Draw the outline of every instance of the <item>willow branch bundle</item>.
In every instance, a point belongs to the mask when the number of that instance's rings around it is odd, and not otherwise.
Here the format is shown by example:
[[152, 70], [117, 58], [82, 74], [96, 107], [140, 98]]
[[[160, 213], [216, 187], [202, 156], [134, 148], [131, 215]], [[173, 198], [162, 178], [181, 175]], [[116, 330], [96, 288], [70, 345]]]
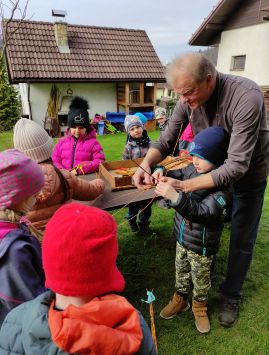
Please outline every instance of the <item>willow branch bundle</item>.
[[167, 171], [170, 170], [182, 169], [191, 163], [191, 157], [187, 155], [183, 155], [185, 156], [175, 157], [169, 156], [159, 164], [164, 167]]

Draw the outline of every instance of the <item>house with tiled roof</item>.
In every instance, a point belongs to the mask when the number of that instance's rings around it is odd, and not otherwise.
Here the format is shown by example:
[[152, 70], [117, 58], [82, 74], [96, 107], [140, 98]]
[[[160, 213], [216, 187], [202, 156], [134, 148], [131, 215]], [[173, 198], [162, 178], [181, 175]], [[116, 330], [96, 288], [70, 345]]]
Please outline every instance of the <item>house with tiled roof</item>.
[[264, 92], [268, 116], [269, 117], [269, 43], [269, 0], [220, 0], [189, 40], [189, 44], [193, 46], [210, 46], [218, 48], [217, 68], [220, 72], [248, 77], [258, 83]]
[[13, 20], [7, 25], [6, 33], [13, 33], [8, 42], [6, 49], [6, 59], [9, 78], [13, 84], [19, 84], [24, 113], [37, 122], [43, 124], [47, 113], [48, 103], [52, 84], [56, 85], [59, 95], [59, 120], [62, 125], [66, 124], [68, 106], [71, 98], [76, 95], [80, 95], [89, 100], [91, 118], [97, 113], [105, 115], [107, 111], [113, 112], [122, 111], [126, 113], [137, 111], [144, 112], [153, 111], [156, 100], [157, 83], [165, 82], [164, 69], [145, 31], [143, 30], [74, 25], [59, 21], [53, 22], [21, 21]]

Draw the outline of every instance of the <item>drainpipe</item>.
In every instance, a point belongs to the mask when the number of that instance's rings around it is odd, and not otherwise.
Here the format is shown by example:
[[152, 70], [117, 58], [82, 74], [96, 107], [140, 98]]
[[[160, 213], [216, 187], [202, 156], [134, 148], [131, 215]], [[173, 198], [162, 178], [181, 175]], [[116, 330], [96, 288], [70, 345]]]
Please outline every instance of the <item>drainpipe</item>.
[[27, 99], [29, 111], [29, 119], [32, 120], [32, 112], [30, 98], [30, 84], [31, 83], [27, 82]]

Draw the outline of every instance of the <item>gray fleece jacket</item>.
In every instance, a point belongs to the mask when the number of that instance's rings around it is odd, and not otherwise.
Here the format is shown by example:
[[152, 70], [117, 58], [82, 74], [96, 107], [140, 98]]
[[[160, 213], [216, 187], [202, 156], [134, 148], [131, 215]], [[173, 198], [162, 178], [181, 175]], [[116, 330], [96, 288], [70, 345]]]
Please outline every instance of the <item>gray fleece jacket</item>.
[[182, 123], [187, 123], [190, 116], [190, 120], [194, 135], [198, 133], [209, 126], [222, 126], [231, 136], [228, 151], [228, 158], [224, 164], [211, 172], [212, 177], [216, 186], [226, 185], [239, 181], [240, 186], [256, 182], [263, 181], [268, 176], [269, 158], [269, 131], [267, 128], [263, 94], [257, 84], [246, 78], [239, 77], [218, 73], [216, 85], [214, 92], [206, 103], [197, 109], [190, 115], [190, 109], [187, 104], [184, 104], [178, 101], [171, 118], [166, 129], [161, 135], [158, 141], [152, 144], [151, 147], [158, 149], [164, 158], [173, 151], [180, 129]]

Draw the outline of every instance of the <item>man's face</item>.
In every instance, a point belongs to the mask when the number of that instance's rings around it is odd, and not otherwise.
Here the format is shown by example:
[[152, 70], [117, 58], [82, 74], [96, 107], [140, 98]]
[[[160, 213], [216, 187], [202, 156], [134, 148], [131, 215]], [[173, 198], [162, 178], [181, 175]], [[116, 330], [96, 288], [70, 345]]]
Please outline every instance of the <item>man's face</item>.
[[213, 81], [214, 80], [212, 76], [208, 75], [206, 80], [200, 83], [195, 83], [190, 75], [181, 73], [175, 78], [174, 83], [174, 91], [178, 94], [179, 98], [183, 104], [187, 104], [193, 111], [198, 108], [202, 105], [208, 100], [212, 93], [214, 88]]

